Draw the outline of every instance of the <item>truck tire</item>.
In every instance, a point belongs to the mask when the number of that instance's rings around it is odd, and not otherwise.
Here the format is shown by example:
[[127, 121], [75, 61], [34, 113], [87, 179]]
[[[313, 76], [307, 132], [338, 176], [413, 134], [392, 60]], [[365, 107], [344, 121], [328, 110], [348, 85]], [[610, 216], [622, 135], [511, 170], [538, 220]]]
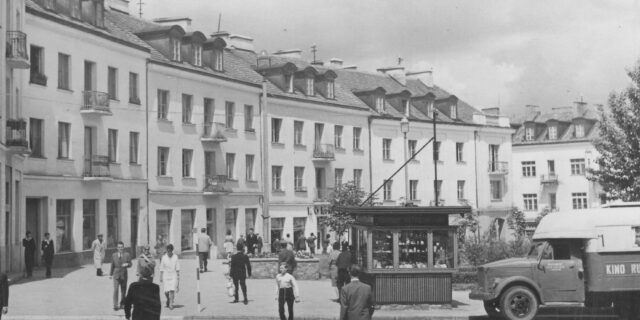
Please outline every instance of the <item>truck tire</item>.
[[526, 287], [520, 286], [515, 286], [506, 290], [506, 291], [502, 296], [500, 300], [500, 307], [503, 317], [510, 320], [533, 320], [538, 310], [538, 302], [534, 293]]
[[485, 310], [490, 319], [502, 319], [502, 315], [500, 307], [500, 303], [499, 298], [495, 300], [491, 300], [483, 301], [484, 307]]

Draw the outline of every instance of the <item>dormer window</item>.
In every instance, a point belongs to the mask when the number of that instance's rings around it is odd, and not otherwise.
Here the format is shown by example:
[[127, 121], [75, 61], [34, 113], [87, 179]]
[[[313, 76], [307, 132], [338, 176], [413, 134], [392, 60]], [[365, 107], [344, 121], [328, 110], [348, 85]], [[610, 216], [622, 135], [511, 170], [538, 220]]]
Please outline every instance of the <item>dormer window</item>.
[[306, 92], [308, 96], [313, 96], [315, 95], [314, 90], [314, 78], [310, 77], [309, 77], [307, 78], [306, 79]]
[[557, 139], [557, 127], [555, 126], [549, 126], [548, 129], [548, 137], [550, 140], [554, 140]]
[[215, 71], [223, 71], [223, 49], [219, 48], [221, 49], [215, 49], [213, 50], [214, 58], [214, 62], [213, 67]]
[[285, 75], [285, 84], [286, 90], [288, 93], [292, 93], [294, 92], [293, 87], [294, 89], [293, 82], [294, 84], [293, 79], [294, 79], [292, 74], [288, 75]]
[[175, 38], [171, 40], [172, 52], [172, 60], [175, 61], [181, 61], [181, 42], [179, 39], [175, 39]]
[[335, 86], [334, 81], [330, 80], [328, 81], [327, 82], [327, 98], [330, 99], [334, 99], [335, 97]]
[[202, 46], [198, 45], [194, 45], [194, 65], [198, 66], [202, 66]]
[[384, 108], [384, 97], [382, 96], [377, 96], [375, 99], [375, 106], [377, 111], [381, 113], [382, 113], [385, 111]]
[[403, 111], [405, 112], [403, 112], [405, 116], [409, 117], [409, 100], [402, 99]]
[[427, 112], [430, 116], [433, 113], [434, 109], [434, 101], [432, 100], [433, 101], [429, 101], [427, 107]]
[[525, 130], [525, 139], [526, 141], [530, 141], [534, 140], [534, 128], [532, 127], [527, 127]]
[[584, 130], [584, 126], [581, 124], [577, 124], [575, 127], [575, 136], [576, 138], [580, 138], [584, 137], [585, 133]]
[[453, 119], [457, 119], [457, 104], [456, 106], [455, 104], [450, 106], [450, 118]]

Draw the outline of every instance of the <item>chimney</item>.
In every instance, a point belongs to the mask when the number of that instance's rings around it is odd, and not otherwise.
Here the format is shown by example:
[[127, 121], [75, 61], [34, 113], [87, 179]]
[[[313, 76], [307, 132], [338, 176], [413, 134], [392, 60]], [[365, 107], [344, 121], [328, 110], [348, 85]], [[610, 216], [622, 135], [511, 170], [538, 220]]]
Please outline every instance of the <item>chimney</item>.
[[188, 17], [168, 17], [164, 18], [157, 18], [152, 21], [158, 24], [171, 26], [174, 25], [178, 25], [182, 27], [185, 31], [186, 32], [190, 32], [191, 30], [191, 21], [193, 20]]
[[576, 113], [581, 116], [582, 114], [583, 116], [586, 110], [587, 103], [582, 100], [582, 98], [581, 97], [580, 101], [574, 101]]
[[432, 88], [434, 87], [433, 74], [432, 70], [425, 70], [423, 71], [407, 71], [406, 76], [407, 79], [414, 80], [419, 80], [429, 87]]
[[293, 58], [300, 59], [302, 58], [302, 50], [298, 49], [291, 49], [287, 50], [280, 50], [274, 53], [273, 55], [289, 58]]
[[230, 35], [229, 37], [229, 41], [228, 45], [229, 47], [233, 47], [237, 49], [249, 51], [254, 52], [254, 48], [253, 43], [254, 39], [250, 37], [246, 36], [238, 35]]
[[490, 108], [485, 108], [481, 109], [482, 112], [488, 115], [492, 115], [496, 116], [500, 115], [500, 111], [498, 107], [494, 107]]
[[406, 77], [404, 67], [398, 66], [394, 67], [382, 68], [377, 69], [377, 71], [390, 76], [403, 85], [406, 85]]
[[107, 8], [121, 12], [127, 14], [129, 14], [129, 0], [107, 0]]
[[343, 60], [338, 58], [331, 58], [329, 61], [329, 66], [333, 68], [342, 68], [343, 64]]

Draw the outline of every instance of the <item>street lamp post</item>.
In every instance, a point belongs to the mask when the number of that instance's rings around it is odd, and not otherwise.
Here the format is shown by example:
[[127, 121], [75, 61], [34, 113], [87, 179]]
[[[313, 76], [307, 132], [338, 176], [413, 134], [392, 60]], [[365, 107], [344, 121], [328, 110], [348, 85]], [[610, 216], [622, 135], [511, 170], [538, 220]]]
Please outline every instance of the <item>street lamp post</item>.
[[408, 153], [407, 155], [407, 134], [409, 130], [409, 121], [407, 117], [403, 117], [400, 123], [401, 132], [403, 133], [403, 138], [404, 138], [403, 142], [404, 156], [405, 168], [404, 166], [405, 184], [405, 204], [409, 204], [409, 187], [408, 172], [408, 168], [406, 165]]

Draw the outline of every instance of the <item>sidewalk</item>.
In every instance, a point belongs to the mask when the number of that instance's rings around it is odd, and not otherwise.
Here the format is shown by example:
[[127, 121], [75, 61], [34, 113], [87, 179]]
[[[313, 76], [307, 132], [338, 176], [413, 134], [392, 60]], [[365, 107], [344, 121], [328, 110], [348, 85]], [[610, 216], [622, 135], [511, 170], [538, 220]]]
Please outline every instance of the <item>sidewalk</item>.
[[[81, 319], [104, 320], [124, 319], [124, 310], [114, 311], [112, 307], [112, 283], [108, 276], [96, 277], [95, 270], [91, 264], [75, 269], [62, 269], [54, 270], [53, 278], [45, 279], [41, 271], [34, 272], [34, 278], [21, 280], [11, 286], [10, 291], [9, 313], [1, 319], [16, 320], [32, 319], [37, 320], [77, 320]], [[222, 273], [222, 260], [209, 261], [209, 272], [201, 274], [200, 284], [202, 301], [202, 311], [198, 312], [196, 302], [196, 275], [197, 259], [184, 259], [179, 261], [182, 269], [181, 274], [180, 292], [176, 294], [175, 309], [162, 308], [162, 319], [172, 320], [191, 319], [278, 319], [278, 315], [274, 280], [266, 279], [247, 279], [249, 304], [232, 304], [225, 287], [226, 281]], [[386, 306], [375, 312], [374, 319], [469, 319], [469, 316], [485, 316], [481, 302], [467, 299], [468, 291], [454, 291], [454, 306], [402, 306], [392, 307]], [[328, 279], [316, 281], [299, 281], [301, 301], [295, 305], [295, 319], [337, 319], [339, 315], [339, 304], [332, 301], [334, 294]], [[132, 268], [129, 273], [130, 281], [135, 279], [135, 272]], [[162, 294], [163, 306], [166, 300]], [[154, 282], [158, 283], [159, 279], [155, 277]], [[108, 271], [108, 266], [102, 269]]]

